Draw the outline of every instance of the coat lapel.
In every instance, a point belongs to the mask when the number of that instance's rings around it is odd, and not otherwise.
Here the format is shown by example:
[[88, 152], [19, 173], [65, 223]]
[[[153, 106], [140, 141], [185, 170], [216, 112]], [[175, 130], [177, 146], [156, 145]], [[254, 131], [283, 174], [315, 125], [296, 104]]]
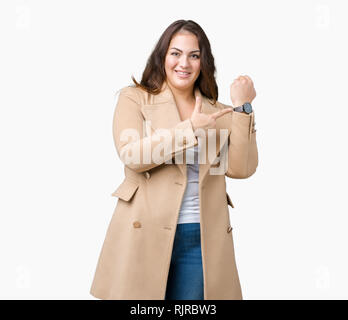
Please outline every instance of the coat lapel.
[[[182, 121], [175, 100], [174, 95], [165, 80], [162, 86], [160, 94], [154, 95], [148, 94], [141, 109], [145, 119], [152, 128], [154, 130], [164, 128], [169, 129], [175, 127], [178, 123]], [[199, 182], [202, 182], [210, 167], [214, 159], [219, 156], [222, 147], [226, 141], [230, 132], [230, 123], [231, 119], [224, 116], [216, 120], [216, 136], [207, 135], [205, 139], [200, 139], [198, 144], [207, 146], [208, 140], [215, 141], [216, 145], [216, 149], [206, 148], [206, 155], [199, 167]], [[209, 114], [213, 113], [219, 110], [209, 102], [209, 99], [202, 95], [198, 87], [196, 88], [195, 95], [199, 95], [202, 100], [202, 112]], [[186, 176], [186, 165], [184, 160], [184, 164], [176, 164], [179, 168], [184, 176]], [[228, 135], [222, 135], [220, 142], [220, 133], [219, 129], [221, 129], [224, 128], [228, 130]], [[208, 149], [210, 149], [210, 163], [208, 160]]]

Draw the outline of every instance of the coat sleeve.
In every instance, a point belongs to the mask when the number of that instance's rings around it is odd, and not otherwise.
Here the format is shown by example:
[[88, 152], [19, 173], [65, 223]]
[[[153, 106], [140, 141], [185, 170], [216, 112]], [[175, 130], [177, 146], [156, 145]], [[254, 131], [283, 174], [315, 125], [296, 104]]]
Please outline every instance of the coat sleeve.
[[171, 163], [172, 159], [176, 154], [181, 153], [186, 149], [198, 144], [197, 138], [194, 133], [190, 119], [179, 122], [176, 126], [166, 131], [166, 135], [157, 131], [149, 135], [145, 135], [145, 120], [141, 111], [141, 106], [140, 99], [134, 87], [125, 87], [120, 92], [118, 100], [115, 108], [113, 120], [113, 138], [117, 153], [123, 163], [131, 169], [137, 172], [143, 172], [165, 163]]
[[235, 178], [240, 179], [247, 178], [254, 174], [258, 165], [258, 152], [256, 140], [256, 131], [254, 127], [255, 123], [255, 117], [254, 110], [252, 113], [248, 114], [232, 111], [231, 116], [231, 132], [228, 139], [228, 167], [225, 175], [231, 178]]

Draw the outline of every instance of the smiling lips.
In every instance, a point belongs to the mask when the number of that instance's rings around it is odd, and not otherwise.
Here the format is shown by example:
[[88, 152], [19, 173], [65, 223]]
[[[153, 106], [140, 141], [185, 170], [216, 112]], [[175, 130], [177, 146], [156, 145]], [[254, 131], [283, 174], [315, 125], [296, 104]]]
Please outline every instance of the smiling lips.
[[174, 71], [177, 73], [177, 74], [179, 78], [188, 78], [190, 74], [190, 73], [177, 70]]

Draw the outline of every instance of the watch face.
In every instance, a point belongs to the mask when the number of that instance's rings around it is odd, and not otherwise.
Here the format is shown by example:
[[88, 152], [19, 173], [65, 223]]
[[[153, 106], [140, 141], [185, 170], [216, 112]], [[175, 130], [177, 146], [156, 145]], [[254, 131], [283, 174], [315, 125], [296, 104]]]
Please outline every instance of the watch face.
[[244, 107], [245, 112], [250, 113], [252, 112], [252, 107], [250, 103], [246, 103], [243, 105]]

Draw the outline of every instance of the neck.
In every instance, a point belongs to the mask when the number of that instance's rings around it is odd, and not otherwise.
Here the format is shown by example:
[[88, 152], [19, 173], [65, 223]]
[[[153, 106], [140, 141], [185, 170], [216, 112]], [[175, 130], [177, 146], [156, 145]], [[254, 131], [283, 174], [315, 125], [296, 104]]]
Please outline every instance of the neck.
[[171, 85], [172, 84], [167, 83], [170, 88], [171, 89], [175, 99], [178, 102], [191, 102], [195, 100], [193, 86], [187, 89], [183, 90], [176, 89], [176, 88]]

